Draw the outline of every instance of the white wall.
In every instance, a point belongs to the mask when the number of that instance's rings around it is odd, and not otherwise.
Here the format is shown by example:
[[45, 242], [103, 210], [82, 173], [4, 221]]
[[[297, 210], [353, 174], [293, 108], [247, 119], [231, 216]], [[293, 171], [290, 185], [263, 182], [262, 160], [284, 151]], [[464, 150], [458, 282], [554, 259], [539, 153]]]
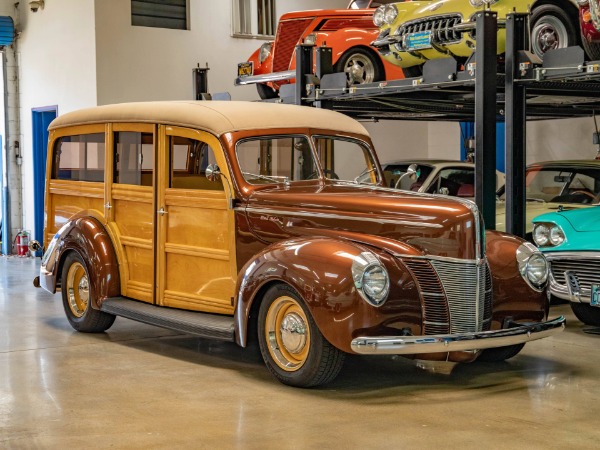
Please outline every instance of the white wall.
[[388, 121], [370, 122], [364, 122], [363, 124], [370, 134], [381, 163], [389, 162], [406, 159], [421, 158], [428, 158], [429, 144], [429, 140], [434, 137], [428, 133], [428, 122], [412, 121]]
[[[526, 129], [527, 149], [527, 163], [541, 161], [564, 159], [594, 159], [598, 151], [598, 145], [593, 145], [594, 119], [589, 118], [566, 119], [543, 121], [529, 122]], [[600, 117], [597, 120], [600, 127]]]
[[[208, 78], [209, 92], [214, 93], [228, 91], [235, 100], [258, 100], [255, 86], [234, 87], [233, 81], [237, 74], [237, 63], [244, 61], [265, 41], [231, 37], [231, 0], [221, 0], [217, 3], [206, 0], [190, 0], [190, 30], [176, 30], [131, 26], [130, 2], [121, 0], [96, 0], [96, 19], [98, 94], [98, 105], [117, 102], [151, 100], [181, 100], [193, 98], [192, 72], [199, 62], [201, 67], [209, 66]], [[298, 0], [278, 0], [276, 4], [278, 16], [291, 10], [339, 7], [346, 7], [346, 0], [331, 0], [327, 2], [315, 0], [303, 0], [300, 9]]]

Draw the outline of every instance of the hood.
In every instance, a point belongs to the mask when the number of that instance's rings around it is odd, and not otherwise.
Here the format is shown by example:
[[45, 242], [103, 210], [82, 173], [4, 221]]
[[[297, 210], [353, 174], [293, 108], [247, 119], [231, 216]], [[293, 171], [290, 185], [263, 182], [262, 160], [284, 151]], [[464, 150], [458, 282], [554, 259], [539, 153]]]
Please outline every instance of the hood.
[[[530, 234], [533, 230], [533, 219], [543, 214], [557, 212], [562, 206], [565, 212], [574, 210], [578, 210], [582, 208], [587, 209], [587, 205], [577, 204], [572, 204], [562, 205], [558, 203], [531, 201], [527, 201], [526, 206], [525, 232]], [[496, 207], [496, 229], [499, 231], [505, 231], [506, 215], [505, 209], [506, 203], [504, 202], [497, 202]]]
[[596, 232], [600, 231], [600, 207], [596, 206], [594, 207], [584, 208], [568, 211], [560, 211], [558, 214], [568, 221], [571, 226], [578, 232]]
[[376, 9], [319, 9], [317, 10], [312, 10], [298, 11], [286, 13], [281, 16], [280, 21], [287, 20], [300, 19], [324, 17], [333, 18], [337, 17], [360, 18], [364, 17], [371, 19]]
[[331, 236], [332, 230], [342, 236], [375, 236], [404, 243], [424, 254], [469, 259], [475, 259], [479, 240], [477, 235], [479, 216], [473, 202], [447, 197], [415, 193], [362, 185], [335, 183], [324, 186], [283, 186], [255, 191], [249, 200], [247, 207], [247, 215], [251, 229], [258, 238], [266, 242], [272, 242], [290, 237], [309, 234], [318, 235], [322, 233]]

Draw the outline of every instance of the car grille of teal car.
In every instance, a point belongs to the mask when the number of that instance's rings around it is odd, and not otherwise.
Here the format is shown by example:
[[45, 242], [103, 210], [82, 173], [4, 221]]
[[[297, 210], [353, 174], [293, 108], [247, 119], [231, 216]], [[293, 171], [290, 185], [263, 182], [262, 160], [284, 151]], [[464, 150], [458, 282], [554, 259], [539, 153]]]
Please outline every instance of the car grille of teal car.
[[[403, 37], [412, 34], [421, 32], [430, 31], [432, 42], [439, 45], [446, 45], [460, 41], [462, 37], [462, 33], [453, 28], [462, 22], [462, 16], [455, 14], [450, 15], [433, 16], [408, 22], [399, 27], [395, 35]], [[403, 46], [400, 42], [399, 46]]]
[[471, 262], [459, 262], [452, 260], [443, 260], [411, 259], [407, 258], [402, 261], [411, 271], [417, 282], [422, 299], [423, 322], [424, 326], [423, 334], [428, 335], [484, 331], [490, 329], [492, 313], [492, 279], [488, 265]]
[[552, 275], [555, 280], [558, 284], [566, 286], [567, 282], [565, 275], [565, 272], [571, 272], [575, 274], [581, 288], [589, 292], [591, 289], [592, 284], [600, 284], [600, 260], [594, 259], [570, 259], [552, 259], [550, 264]]

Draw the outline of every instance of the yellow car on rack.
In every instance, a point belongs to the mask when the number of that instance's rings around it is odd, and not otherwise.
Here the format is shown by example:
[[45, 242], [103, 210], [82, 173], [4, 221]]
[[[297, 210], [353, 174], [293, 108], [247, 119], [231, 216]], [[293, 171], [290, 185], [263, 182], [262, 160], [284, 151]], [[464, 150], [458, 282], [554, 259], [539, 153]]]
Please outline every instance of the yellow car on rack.
[[[388, 62], [402, 67], [406, 76], [420, 76], [422, 66], [427, 60], [444, 57], [453, 56], [460, 62], [466, 60], [472, 53], [476, 44], [474, 29], [476, 13], [488, 8], [497, 13], [500, 24], [504, 21], [509, 12], [531, 12], [530, 24], [531, 38], [531, 51], [541, 57], [548, 50], [581, 44], [577, 2], [573, 0], [555, 0], [551, 3], [545, 0], [445, 0], [429, 1], [411, 1], [382, 5], [374, 13], [374, 22], [380, 29], [380, 34], [372, 44]], [[505, 31], [501, 26], [498, 33], [497, 51], [499, 55], [505, 52]]]

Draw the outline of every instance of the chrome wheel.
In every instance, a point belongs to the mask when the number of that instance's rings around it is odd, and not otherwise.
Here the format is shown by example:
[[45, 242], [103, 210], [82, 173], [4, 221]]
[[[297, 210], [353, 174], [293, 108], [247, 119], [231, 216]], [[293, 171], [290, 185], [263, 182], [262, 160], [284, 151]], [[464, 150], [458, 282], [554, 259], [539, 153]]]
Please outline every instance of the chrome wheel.
[[533, 25], [531, 36], [532, 50], [537, 56], [542, 57], [544, 53], [550, 50], [567, 47], [569, 44], [569, 33], [565, 25], [558, 17], [550, 16], [544, 16]]
[[348, 80], [350, 84], [360, 84], [375, 82], [376, 70], [375, 65], [369, 56], [361, 53], [354, 53], [349, 56], [346, 62], [343, 70], [346, 74]]
[[64, 288], [66, 288], [69, 307], [73, 315], [78, 318], [82, 317], [85, 313], [88, 307], [89, 301], [89, 283], [87, 273], [85, 269], [81, 263], [75, 261], [69, 268], [67, 275], [67, 284]]
[[294, 372], [301, 368], [307, 360], [310, 346], [310, 331], [307, 318], [302, 308], [294, 298], [287, 296], [281, 296], [274, 300], [267, 311], [265, 323], [265, 339], [268, 345], [268, 351], [274, 362], [282, 369], [288, 372]]

